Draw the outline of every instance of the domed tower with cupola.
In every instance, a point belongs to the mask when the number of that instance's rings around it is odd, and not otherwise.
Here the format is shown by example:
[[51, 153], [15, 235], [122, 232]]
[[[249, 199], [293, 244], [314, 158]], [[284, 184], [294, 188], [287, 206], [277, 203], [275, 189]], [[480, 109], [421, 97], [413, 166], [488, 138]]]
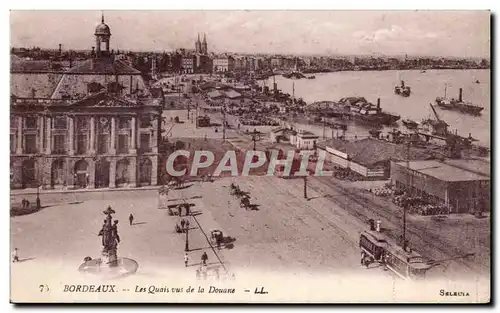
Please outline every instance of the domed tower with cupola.
[[109, 46], [111, 34], [109, 26], [104, 22], [104, 15], [102, 15], [101, 24], [100, 24], [96, 27], [94, 35], [95, 35], [96, 39], [96, 56], [99, 57], [105, 56], [109, 56]]

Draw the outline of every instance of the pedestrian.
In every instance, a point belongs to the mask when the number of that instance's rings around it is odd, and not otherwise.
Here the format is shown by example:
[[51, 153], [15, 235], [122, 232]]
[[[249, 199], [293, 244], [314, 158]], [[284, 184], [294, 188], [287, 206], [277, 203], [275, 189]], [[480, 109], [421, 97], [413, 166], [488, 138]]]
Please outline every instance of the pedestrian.
[[14, 248], [12, 255], [13, 261], [14, 262], [19, 262], [18, 248], [16, 248], [18, 247]]
[[185, 205], [186, 211], [186, 216], [189, 216], [190, 214], [190, 205], [188, 204]]
[[185, 221], [183, 218], [180, 223], [181, 225], [182, 230], [184, 231], [185, 229]]
[[25, 209], [26, 207], [26, 200], [24, 197], [22, 200], [22, 208]]
[[184, 255], [184, 259], [185, 267], [189, 266], [188, 265], [188, 259], [189, 261], [188, 255], [186, 252]]
[[129, 217], [129, 221], [130, 225], [134, 225], [133, 224], [134, 217], [133, 214], [130, 214]]
[[30, 203], [29, 200], [26, 200], [26, 208], [29, 208], [30, 207]]
[[182, 209], [180, 205], [177, 206], [178, 214], [179, 217], [182, 216]]
[[203, 265], [206, 265], [207, 259], [208, 261], [208, 256], [206, 252], [204, 252], [201, 257], [201, 258]]

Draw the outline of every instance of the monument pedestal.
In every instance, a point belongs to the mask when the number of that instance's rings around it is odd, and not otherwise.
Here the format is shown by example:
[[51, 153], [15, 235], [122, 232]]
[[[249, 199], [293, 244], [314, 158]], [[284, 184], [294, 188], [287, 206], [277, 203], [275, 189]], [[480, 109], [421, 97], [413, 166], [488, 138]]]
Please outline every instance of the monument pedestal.
[[82, 273], [87, 274], [98, 276], [105, 279], [113, 279], [122, 278], [136, 273], [139, 265], [135, 260], [127, 258], [117, 258], [112, 262], [108, 262], [109, 259], [96, 259], [90, 260], [85, 262], [80, 265], [78, 270]]
[[101, 255], [102, 255], [101, 259], [103, 263], [109, 266], [110, 267], [116, 267], [118, 262], [117, 252], [116, 249], [108, 251], [104, 250], [103, 250]]

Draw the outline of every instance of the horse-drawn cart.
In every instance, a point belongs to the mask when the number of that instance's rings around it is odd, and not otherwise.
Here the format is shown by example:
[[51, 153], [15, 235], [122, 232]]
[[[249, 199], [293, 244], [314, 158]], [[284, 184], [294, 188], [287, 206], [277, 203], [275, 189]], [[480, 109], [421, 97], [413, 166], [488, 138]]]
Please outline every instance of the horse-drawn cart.
[[223, 241], [223, 233], [221, 230], [215, 229], [216, 230], [212, 230], [210, 234], [211, 234], [210, 238], [211, 242], [212, 245], [216, 245], [219, 249]]
[[240, 200], [240, 207], [242, 207], [246, 209], [247, 211], [250, 208], [251, 204], [250, 205], [250, 200], [249, 196], [243, 196]]

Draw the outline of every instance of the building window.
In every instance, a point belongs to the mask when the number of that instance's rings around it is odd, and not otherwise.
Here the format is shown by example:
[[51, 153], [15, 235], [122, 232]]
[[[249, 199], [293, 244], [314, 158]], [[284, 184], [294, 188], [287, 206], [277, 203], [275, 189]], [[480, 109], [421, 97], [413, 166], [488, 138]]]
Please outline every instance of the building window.
[[77, 153], [80, 154], [85, 154], [87, 150], [88, 141], [87, 136], [86, 134], [78, 134], [77, 139]]
[[109, 139], [108, 141], [109, 137], [107, 134], [99, 134], [98, 137], [98, 152], [99, 154], [103, 154], [108, 153]]
[[67, 127], [67, 121], [65, 117], [63, 116], [57, 116], [59, 117], [55, 117], [54, 122], [54, 129], [66, 129]]
[[37, 151], [37, 138], [36, 134], [26, 134], [24, 135], [25, 143], [25, 152], [29, 154], [36, 153]]
[[141, 134], [140, 137], [140, 148], [142, 152], [149, 152], [150, 150], [150, 135], [148, 134]]
[[79, 130], [88, 129], [89, 127], [89, 120], [86, 118], [78, 118], [77, 121], [77, 126]]
[[65, 147], [65, 135], [59, 134], [53, 136], [54, 142], [54, 151], [52, 151], [56, 154], [64, 154], [66, 150]]
[[15, 138], [14, 134], [10, 134], [10, 154], [15, 153]]
[[12, 129], [16, 129], [17, 127], [17, 121], [18, 121], [17, 117], [13, 116], [11, 116], [10, 119], [10, 128]]
[[29, 116], [25, 117], [25, 128], [28, 129], [36, 129], [37, 127], [37, 120], [36, 116]]
[[148, 116], [142, 116], [140, 119], [140, 127], [143, 128], [147, 128], [151, 126], [151, 124], [150, 117]]
[[126, 135], [119, 135], [118, 138], [118, 153], [128, 153], [128, 136]]
[[130, 125], [129, 121], [130, 122], [129, 118], [119, 118], [118, 123], [119, 130], [120, 129], [126, 129], [130, 128], [129, 123]]

